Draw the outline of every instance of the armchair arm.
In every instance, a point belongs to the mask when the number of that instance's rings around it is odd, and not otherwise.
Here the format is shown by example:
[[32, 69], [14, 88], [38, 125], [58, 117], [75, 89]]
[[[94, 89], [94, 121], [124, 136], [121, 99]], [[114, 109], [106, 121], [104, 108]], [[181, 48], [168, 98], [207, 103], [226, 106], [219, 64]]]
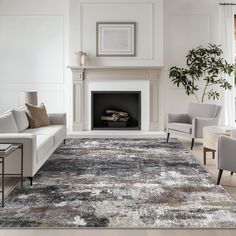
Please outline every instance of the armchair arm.
[[218, 118], [207, 118], [195, 117], [194, 119], [193, 117], [192, 124], [192, 137], [195, 138], [202, 138], [203, 136], [203, 127], [207, 126], [211, 126], [218, 125]]
[[168, 114], [167, 115], [167, 123], [189, 123], [189, 118], [188, 114], [176, 114], [170, 113]]
[[53, 114], [48, 114], [48, 115], [51, 125], [66, 125], [66, 113], [57, 113]]
[[236, 138], [236, 129], [232, 129], [230, 132], [230, 136], [234, 138]]
[[217, 165], [218, 169], [226, 170], [231, 171], [236, 171], [236, 158], [235, 154], [236, 148], [236, 139], [231, 137], [224, 136], [220, 136], [218, 139], [218, 148], [217, 152], [218, 158]]
[[36, 168], [36, 135], [27, 133], [0, 133], [0, 143], [10, 143], [14, 144], [15, 143], [19, 143], [23, 144], [23, 172], [24, 176], [30, 176], [32, 177]]

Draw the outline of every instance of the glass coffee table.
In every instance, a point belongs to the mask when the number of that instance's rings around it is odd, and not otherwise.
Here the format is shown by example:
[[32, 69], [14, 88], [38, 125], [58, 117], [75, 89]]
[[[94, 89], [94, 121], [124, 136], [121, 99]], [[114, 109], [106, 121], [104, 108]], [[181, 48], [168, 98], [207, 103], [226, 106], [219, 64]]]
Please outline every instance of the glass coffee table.
[[[0, 162], [2, 169], [2, 173], [0, 174], [2, 178], [2, 190], [0, 191], [2, 194], [2, 207], [4, 207], [4, 202], [5, 198], [4, 193], [5, 195], [5, 176], [20, 176], [21, 180], [21, 188], [23, 188], [23, 144], [11, 144], [11, 145], [4, 154], [0, 153]], [[16, 151], [18, 149], [22, 150], [21, 151], [21, 161], [20, 174], [10, 173], [5, 173], [5, 162], [6, 158], [10, 157], [12, 153]]]

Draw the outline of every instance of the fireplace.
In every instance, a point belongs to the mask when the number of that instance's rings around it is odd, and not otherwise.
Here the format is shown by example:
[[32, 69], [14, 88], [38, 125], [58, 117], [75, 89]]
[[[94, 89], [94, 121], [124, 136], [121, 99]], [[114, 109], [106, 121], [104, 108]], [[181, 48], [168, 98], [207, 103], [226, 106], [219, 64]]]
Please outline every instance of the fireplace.
[[91, 91], [91, 129], [94, 130], [141, 130], [141, 91]]

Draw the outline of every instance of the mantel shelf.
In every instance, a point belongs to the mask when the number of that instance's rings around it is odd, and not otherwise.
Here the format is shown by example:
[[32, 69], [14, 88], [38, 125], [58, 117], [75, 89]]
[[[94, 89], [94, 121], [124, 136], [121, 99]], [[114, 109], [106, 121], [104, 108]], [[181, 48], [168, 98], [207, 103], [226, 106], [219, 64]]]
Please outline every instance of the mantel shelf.
[[69, 68], [73, 70], [73, 69], [75, 70], [76, 69], [80, 70], [93, 69], [128, 69], [143, 70], [147, 70], [145, 69], [152, 70], [157, 70], [162, 68], [163, 67], [155, 66], [107, 66], [98, 65], [94, 66], [70, 66], [66, 67]]

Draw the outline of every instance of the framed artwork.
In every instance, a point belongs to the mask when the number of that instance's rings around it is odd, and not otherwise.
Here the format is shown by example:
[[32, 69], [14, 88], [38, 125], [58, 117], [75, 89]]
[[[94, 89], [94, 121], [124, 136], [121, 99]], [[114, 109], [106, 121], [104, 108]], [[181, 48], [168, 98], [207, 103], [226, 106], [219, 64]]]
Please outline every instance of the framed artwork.
[[100, 57], [103, 56], [105, 57], [110, 56], [114, 57], [114, 56], [118, 57], [131, 56], [135, 56], [136, 54], [136, 23], [134, 22], [97, 22], [96, 25], [96, 45], [96, 55]]

